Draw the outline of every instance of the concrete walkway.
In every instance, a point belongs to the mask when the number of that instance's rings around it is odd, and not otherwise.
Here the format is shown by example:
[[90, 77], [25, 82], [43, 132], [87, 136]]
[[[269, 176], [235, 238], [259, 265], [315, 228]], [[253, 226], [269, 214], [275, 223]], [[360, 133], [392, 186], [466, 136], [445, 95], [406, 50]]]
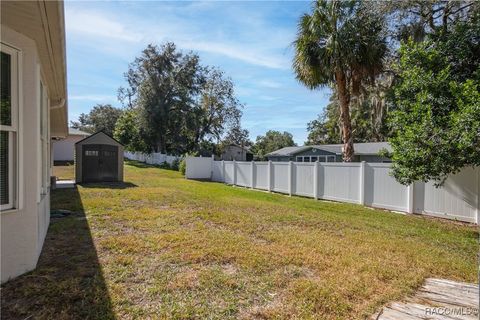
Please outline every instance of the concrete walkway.
[[386, 320], [410, 320], [427, 319], [450, 320], [471, 320], [478, 319], [479, 311], [479, 286], [475, 284], [465, 283], [441, 279], [428, 278], [422, 287], [418, 290], [414, 296], [399, 302], [394, 302], [385, 307], [378, 313], [374, 315], [371, 319]]

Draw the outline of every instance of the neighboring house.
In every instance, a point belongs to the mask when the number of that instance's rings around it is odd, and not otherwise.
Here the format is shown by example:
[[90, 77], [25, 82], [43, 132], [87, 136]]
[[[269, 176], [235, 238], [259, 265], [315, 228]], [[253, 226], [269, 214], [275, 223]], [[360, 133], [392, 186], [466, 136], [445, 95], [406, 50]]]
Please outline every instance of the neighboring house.
[[49, 224], [50, 216], [51, 138], [62, 138], [68, 135], [66, 59], [64, 15], [63, 2], [41, 0], [37, 1], [1, 1], [1, 69], [1, 79], [0, 194], [1, 212], [0, 216], [1, 232], [1, 283], [35, 268], [40, 255]]
[[234, 160], [239, 161], [252, 161], [253, 159], [253, 155], [249, 150], [247, 147], [243, 147], [235, 144], [231, 144], [226, 146], [225, 146], [224, 150], [220, 157], [221, 160], [230, 161]]
[[[323, 162], [342, 162], [342, 156], [343, 144], [330, 144], [328, 145], [319, 145], [287, 147], [274, 151], [266, 155], [267, 159], [273, 161], [284, 161], [307, 162], [314, 162], [318, 161]], [[379, 153], [383, 148], [390, 152], [391, 148], [388, 142], [374, 142], [370, 143], [354, 143], [354, 161], [357, 162], [363, 161], [370, 162], [391, 162], [389, 158], [380, 156]]]
[[84, 132], [80, 130], [72, 128], [68, 128], [68, 136], [64, 139], [54, 140], [53, 145], [53, 158], [54, 162], [70, 162], [74, 160], [74, 145], [79, 141], [91, 135], [90, 133]]

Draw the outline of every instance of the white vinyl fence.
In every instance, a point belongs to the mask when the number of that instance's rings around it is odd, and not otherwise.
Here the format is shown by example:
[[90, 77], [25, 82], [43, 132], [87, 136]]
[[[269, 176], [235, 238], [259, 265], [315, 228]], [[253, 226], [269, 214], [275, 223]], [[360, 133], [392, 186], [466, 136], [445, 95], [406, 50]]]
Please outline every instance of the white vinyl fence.
[[165, 162], [166, 162], [171, 165], [176, 159], [181, 160], [181, 158], [176, 156], [172, 156], [160, 153], [154, 153], [148, 154], [137, 152], [133, 152], [125, 151], [124, 153], [124, 157], [130, 160], [134, 160], [147, 163], [148, 164], [159, 165]]
[[343, 202], [356, 203], [390, 210], [431, 215], [451, 219], [475, 223], [479, 223], [480, 209], [480, 168], [466, 168], [459, 173], [448, 178], [443, 187], [437, 188], [431, 183], [417, 182], [409, 186], [402, 185], [389, 175], [390, 163], [330, 163], [264, 162], [215, 161], [211, 158], [187, 157], [186, 177], [190, 179], [207, 179], [228, 184], [288, 194]]

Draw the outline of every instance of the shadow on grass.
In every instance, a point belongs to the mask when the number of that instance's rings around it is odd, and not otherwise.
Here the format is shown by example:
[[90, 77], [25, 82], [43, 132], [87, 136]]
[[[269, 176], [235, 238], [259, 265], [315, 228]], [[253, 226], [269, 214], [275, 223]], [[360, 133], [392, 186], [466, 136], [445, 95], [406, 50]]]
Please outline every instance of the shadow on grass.
[[80, 196], [76, 188], [56, 190], [52, 193], [52, 210], [68, 210], [73, 212], [62, 217], [52, 219], [38, 263], [37, 268], [2, 285], [1, 294], [1, 311], [2, 319], [115, 319], [110, 298], [86, 217]]
[[85, 188], [97, 188], [116, 189], [125, 189], [138, 187], [139, 186], [135, 184], [130, 182], [97, 182], [95, 183], [80, 183], [81, 186]]

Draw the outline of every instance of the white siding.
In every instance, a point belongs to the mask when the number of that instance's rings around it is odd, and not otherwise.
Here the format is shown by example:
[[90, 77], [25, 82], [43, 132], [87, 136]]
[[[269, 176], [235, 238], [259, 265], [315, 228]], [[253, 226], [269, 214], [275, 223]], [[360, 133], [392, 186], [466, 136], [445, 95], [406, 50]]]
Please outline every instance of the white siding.
[[68, 135], [66, 139], [58, 140], [53, 142], [53, 161], [74, 161], [74, 153], [75, 143], [85, 138], [85, 136], [73, 135]]

